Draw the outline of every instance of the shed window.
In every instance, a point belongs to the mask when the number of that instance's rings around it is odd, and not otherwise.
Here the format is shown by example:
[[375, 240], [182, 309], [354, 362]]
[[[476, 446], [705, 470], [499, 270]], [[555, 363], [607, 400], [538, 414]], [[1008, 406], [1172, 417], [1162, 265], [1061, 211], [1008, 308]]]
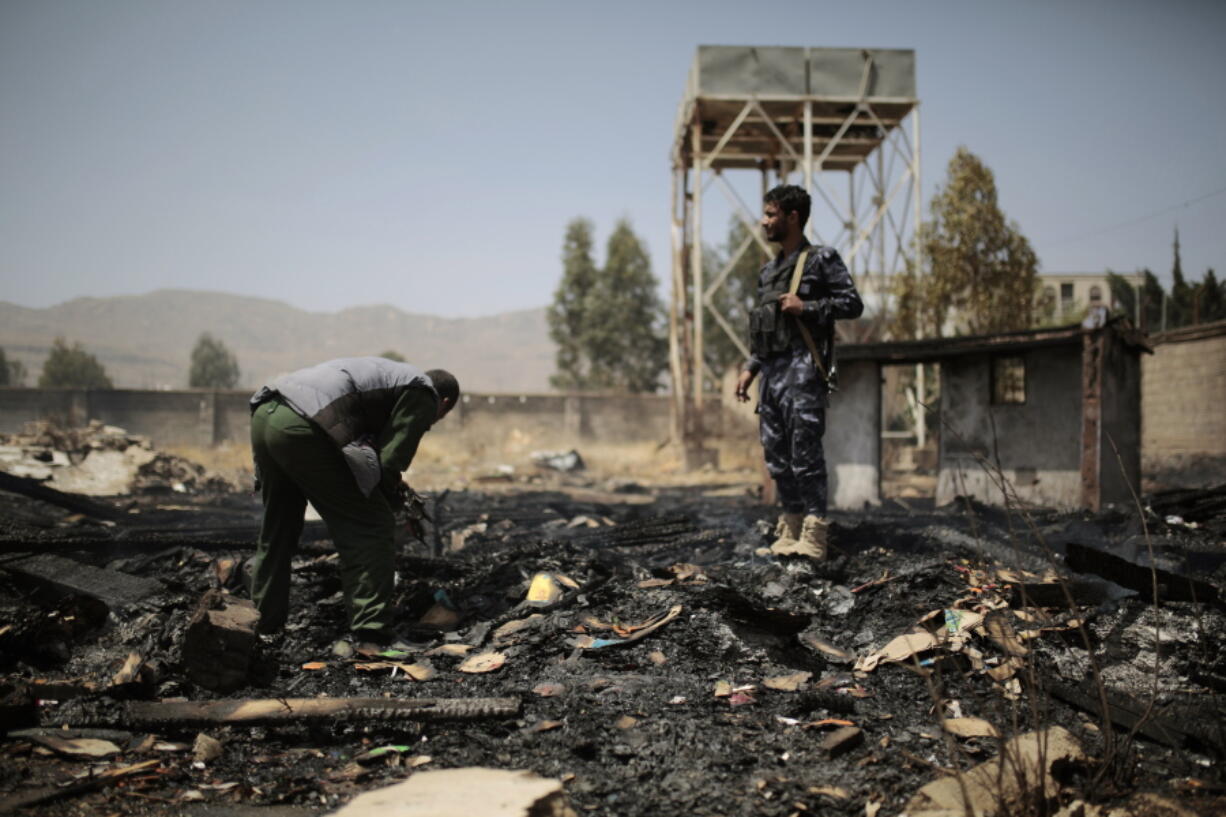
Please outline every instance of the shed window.
[[993, 359], [991, 385], [992, 393], [991, 402], [997, 405], [1024, 404], [1026, 393], [1026, 374], [1024, 357], [998, 357]]

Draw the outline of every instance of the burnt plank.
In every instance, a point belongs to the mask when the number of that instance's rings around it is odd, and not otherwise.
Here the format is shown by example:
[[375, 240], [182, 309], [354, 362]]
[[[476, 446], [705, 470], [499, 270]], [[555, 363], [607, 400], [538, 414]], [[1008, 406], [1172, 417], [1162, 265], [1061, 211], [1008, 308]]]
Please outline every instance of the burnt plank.
[[112, 609], [137, 603], [162, 589], [162, 584], [157, 581], [88, 565], [54, 554], [19, 554], [0, 560], [0, 569], [52, 587], [61, 592], [89, 596], [102, 602]]
[[45, 485], [34, 479], [18, 477], [0, 470], [0, 489], [52, 504], [75, 513], [80, 513], [94, 518], [112, 520], [118, 518], [121, 514], [119, 510], [111, 506], [81, 495], [63, 492]]
[[1190, 743], [1188, 734], [1175, 724], [1159, 714], [1156, 708], [1151, 711], [1147, 704], [1116, 692], [1108, 692], [1107, 697], [1107, 713], [1103, 712], [1102, 703], [1098, 695], [1072, 685], [1049, 681], [1044, 685], [1054, 697], [1082, 710], [1101, 717], [1105, 714], [1115, 726], [1128, 730], [1135, 730], [1153, 740], [1176, 749], [1182, 749]]
[[1152, 598], [1156, 573], [1159, 599], [1169, 601], [1186, 601], [1214, 604], [1220, 604], [1220, 596], [1216, 587], [1205, 582], [1157, 568], [1142, 566], [1102, 550], [1070, 541], [1066, 546], [1066, 563], [1071, 569], [1081, 573], [1091, 573], [1108, 579], [1124, 587], [1138, 591], [1146, 599]]
[[1097, 579], [1092, 581], [1074, 579], [1061, 582], [1006, 582], [1012, 591], [1009, 604], [1013, 607], [1031, 606], [1068, 608], [1067, 592], [1072, 598], [1073, 605], [1096, 605], [1108, 600], [1107, 583]]

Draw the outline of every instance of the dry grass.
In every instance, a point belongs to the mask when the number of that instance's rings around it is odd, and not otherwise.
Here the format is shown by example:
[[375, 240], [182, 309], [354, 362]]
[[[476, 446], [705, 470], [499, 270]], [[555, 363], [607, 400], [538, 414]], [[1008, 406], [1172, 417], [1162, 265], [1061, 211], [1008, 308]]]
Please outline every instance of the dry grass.
[[209, 472], [218, 474], [243, 490], [251, 489], [253, 481], [253, 465], [250, 445], [246, 443], [226, 442], [213, 446], [173, 445], [162, 446], [159, 450], [200, 464]]
[[[688, 474], [682, 471], [680, 451], [676, 445], [647, 441], [627, 442], [575, 441], [560, 435], [530, 434], [517, 430], [488, 429], [425, 435], [407, 477], [420, 490], [435, 490], [459, 485], [510, 469], [516, 481], [535, 474], [553, 478], [558, 474], [536, 467], [531, 459], [534, 452], [578, 450], [585, 463], [585, 470], [575, 475], [585, 481], [601, 482], [616, 478], [633, 480], [650, 486], [755, 482], [761, 478], [761, 449], [756, 439], [712, 442], [719, 449], [719, 468]], [[251, 448], [245, 443], [229, 442], [215, 446], [167, 445], [162, 450], [197, 463], [245, 490], [252, 485]]]
[[725, 443], [720, 445], [720, 469], [691, 474], [683, 473], [680, 449], [676, 445], [647, 441], [624, 442], [580, 441], [560, 435], [534, 434], [515, 429], [506, 432], [496, 429], [482, 429], [456, 434], [426, 435], [409, 472], [410, 482], [425, 489], [437, 489], [480, 477], [509, 471], [515, 479], [536, 475], [553, 476], [557, 474], [537, 467], [531, 458], [534, 452], [578, 450], [585, 464], [585, 470], [576, 475], [584, 480], [598, 482], [614, 478], [629, 479], [649, 485], [667, 485], [722, 482], [741, 482], [756, 479], [762, 449], [755, 442], [751, 447]]

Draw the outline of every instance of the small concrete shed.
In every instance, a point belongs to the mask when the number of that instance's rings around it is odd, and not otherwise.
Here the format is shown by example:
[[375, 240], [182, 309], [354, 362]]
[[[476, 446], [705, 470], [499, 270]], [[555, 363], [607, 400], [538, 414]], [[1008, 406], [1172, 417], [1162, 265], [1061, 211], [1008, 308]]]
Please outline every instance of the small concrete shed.
[[1150, 350], [1143, 336], [1124, 319], [1108, 319], [1105, 310], [1095, 310], [1082, 324], [1001, 334], [840, 346], [841, 391], [832, 400], [826, 435], [831, 504], [838, 508], [856, 508], [880, 501], [881, 418], [881, 368], [886, 365], [939, 362], [941, 384], [937, 503], [944, 504], [963, 494], [991, 504], [1004, 504], [1007, 494], [1024, 503], [1053, 508], [1098, 510], [1109, 504], [1130, 504], [1140, 476], [1141, 382], [1140, 354]]

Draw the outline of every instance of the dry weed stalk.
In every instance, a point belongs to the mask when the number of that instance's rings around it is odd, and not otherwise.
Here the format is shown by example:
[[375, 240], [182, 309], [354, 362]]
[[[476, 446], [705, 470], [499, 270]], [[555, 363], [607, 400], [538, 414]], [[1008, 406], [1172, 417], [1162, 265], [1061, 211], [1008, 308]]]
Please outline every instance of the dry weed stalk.
[[[1136, 734], [1152, 716], [1157, 701], [1160, 652], [1160, 611], [1158, 582], [1152, 540], [1143, 505], [1131, 481], [1126, 478], [1141, 524], [1150, 562], [1152, 604], [1155, 619], [1154, 657], [1149, 694], [1142, 717], [1133, 725], [1121, 744], [1117, 742], [1110, 714], [1110, 705], [1101, 667], [1084, 624], [1076, 628], [1085, 648], [1099, 706], [1099, 729], [1104, 741], [1103, 758], [1086, 786], [1087, 797], [1097, 792], [1108, 772], [1114, 772], [1113, 781], [1117, 786], [1123, 783]], [[977, 464], [1001, 495], [1009, 528], [1009, 544], [1021, 564], [1020, 532], [1013, 526], [1015, 513], [1023, 521], [1025, 529], [1039, 546], [1049, 567], [1058, 568], [1059, 562], [1011, 480], [1006, 475], [999, 456], [998, 437], [994, 419], [990, 414], [993, 445], [991, 460], [967, 444]], [[1006, 813], [1043, 815], [1047, 813], [1048, 792], [1043, 791], [1046, 776], [1040, 774], [1036, 781], [1029, 780], [1029, 770], [1020, 759], [1007, 756], [1008, 737], [1022, 732], [1015, 705], [1009, 711], [1010, 729], [1001, 734], [1001, 770], [1011, 767], [1022, 803], [999, 803]], [[1027, 700], [1032, 728], [1039, 731], [1046, 725], [1050, 702], [1039, 681], [1034, 656], [1033, 651], [1024, 658], [1023, 670], [1029, 692]], [[967, 490], [965, 474], [959, 466], [955, 473], [955, 484], [959, 485], [976, 542], [983, 543]], [[1054, 570], [1069, 613], [1076, 614], [1077, 606], [1067, 580], [1061, 571]], [[928, 684], [943, 732], [945, 719], [938, 691], [929, 677]], [[944, 419], [941, 426], [962, 444], [968, 441]], [[1046, 742], [1040, 743], [1038, 770], [1047, 769]], [[1126, 476], [1122, 458], [1113, 438], [1107, 434], [1122, 473]], [[958, 775], [969, 817], [970, 807], [961, 771]], [[965, 756], [957, 745], [949, 740], [951, 757]], [[1021, 587], [1023, 606], [1029, 606], [1024, 582]]]

